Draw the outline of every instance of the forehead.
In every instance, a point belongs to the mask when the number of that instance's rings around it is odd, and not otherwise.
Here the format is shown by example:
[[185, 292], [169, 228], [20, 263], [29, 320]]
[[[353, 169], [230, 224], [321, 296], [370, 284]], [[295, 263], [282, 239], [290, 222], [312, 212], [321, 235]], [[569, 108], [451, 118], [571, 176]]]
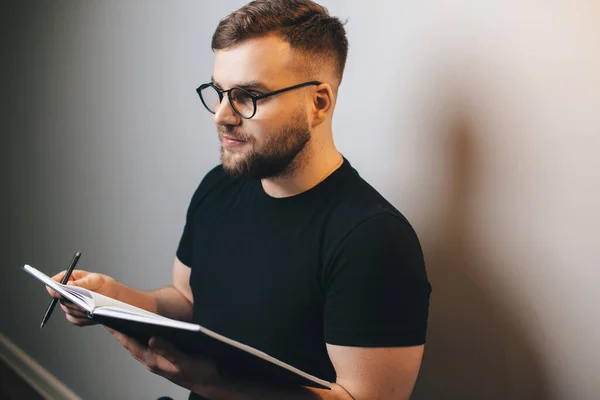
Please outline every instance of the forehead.
[[291, 73], [289, 66], [293, 55], [289, 44], [276, 36], [272, 35], [246, 40], [229, 48], [216, 51], [213, 75], [214, 81], [225, 88], [244, 83], [257, 81], [269, 85], [273, 85], [290, 80]]

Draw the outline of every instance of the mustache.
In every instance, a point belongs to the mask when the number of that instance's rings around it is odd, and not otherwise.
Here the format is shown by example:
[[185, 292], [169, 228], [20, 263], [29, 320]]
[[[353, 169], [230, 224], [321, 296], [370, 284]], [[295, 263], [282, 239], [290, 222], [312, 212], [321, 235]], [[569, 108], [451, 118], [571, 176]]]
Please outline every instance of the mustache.
[[242, 132], [237, 132], [233, 129], [229, 129], [226, 127], [222, 126], [218, 126], [217, 129], [218, 134], [219, 138], [221, 138], [226, 135], [233, 138], [233, 139], [241, 141], [250, 141], [252, 136], [246, 133]]

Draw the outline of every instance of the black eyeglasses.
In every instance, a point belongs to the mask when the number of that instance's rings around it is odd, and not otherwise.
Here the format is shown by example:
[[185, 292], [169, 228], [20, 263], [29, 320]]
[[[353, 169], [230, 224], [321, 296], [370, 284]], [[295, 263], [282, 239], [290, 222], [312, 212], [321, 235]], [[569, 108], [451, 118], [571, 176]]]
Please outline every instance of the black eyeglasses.
[[206, 83], [199, 86], [196, 90], [203, 104], [210, 113], [215, 114], [218, 106], [222, 101], [225, 94], [227, 94], [230, 103], [233, 109], [241, 118], [248, 119], [252, 118], [256, 113], [257, 105], [257, 101], [268, 97], [299, 88], [311, 85], [320, 85], [322, 82], [314, 81], [310, 81], [263, 94], [255, 94], [248, 90], [241, 88], [234, 87], [227, 90], [220, 89], [212, 83]]

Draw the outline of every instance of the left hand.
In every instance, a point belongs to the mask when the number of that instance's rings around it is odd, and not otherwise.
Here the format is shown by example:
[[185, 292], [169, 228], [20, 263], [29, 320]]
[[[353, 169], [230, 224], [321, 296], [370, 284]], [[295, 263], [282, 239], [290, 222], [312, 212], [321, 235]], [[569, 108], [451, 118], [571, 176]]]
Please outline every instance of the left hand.
[[171, 343], [153, 336], [146, 344], [107, 327], [105, 328], [139, 361], [150, 371], [167, 379], [180, 386], [197, 393], [205, 393], [216, 387], [222, 380], [213, 361], [206, 357], [197, 355], [189, 356], [176, 349]]

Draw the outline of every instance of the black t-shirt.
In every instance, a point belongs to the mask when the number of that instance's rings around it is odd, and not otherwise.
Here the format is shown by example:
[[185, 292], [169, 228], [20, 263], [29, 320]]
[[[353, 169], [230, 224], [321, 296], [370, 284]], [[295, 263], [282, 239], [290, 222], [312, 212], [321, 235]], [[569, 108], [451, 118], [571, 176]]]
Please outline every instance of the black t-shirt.
[[265, 193], [260, 181], [229, 177], [220, 165], [210, 171], [200, 184], [191, 201], [177, 256], [182, 263], [192, 268], [190, 282], [194, 300], [193, 321], [226, 336], [256, 348], [308, 373], [332, 382], [337, 378], [326, 350], [326, 343], [347, 346], [376, 347], [410, 346], [423, 344], [425, 340], [431, 287], [427, 278], [421, 247], [416, 234], [406, 218], [365, 181], [344, 158], [344, 163], [320, 184], [300, 194], [285, 198], [273, 198]]

